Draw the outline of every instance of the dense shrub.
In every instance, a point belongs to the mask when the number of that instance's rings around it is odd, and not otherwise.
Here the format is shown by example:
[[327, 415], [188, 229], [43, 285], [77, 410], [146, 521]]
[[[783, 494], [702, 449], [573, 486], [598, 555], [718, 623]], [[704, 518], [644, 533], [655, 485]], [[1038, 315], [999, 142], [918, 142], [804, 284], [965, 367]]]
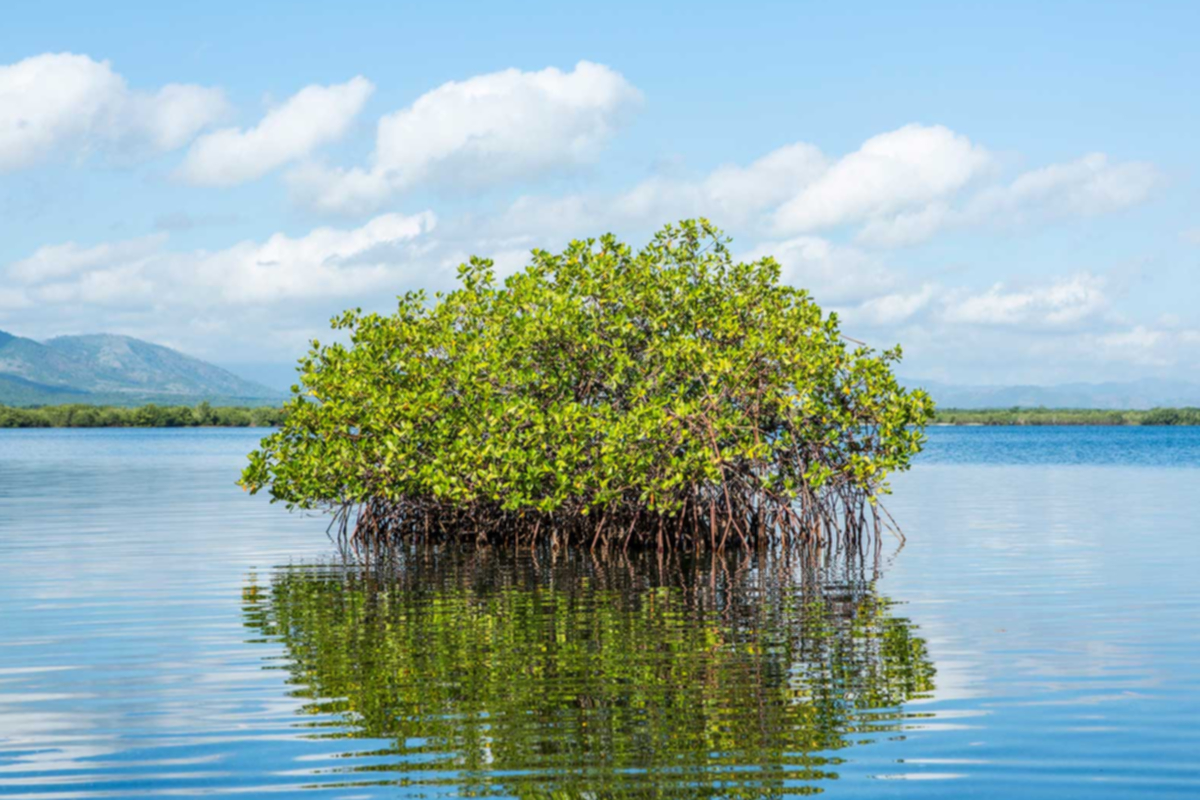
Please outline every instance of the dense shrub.
[[356, 513], [355, 541], [376, 543], [418, 536], [597, 542], [655, 542], [661, 547], [822, 538], [832, 529], [860, 531], [879, 522], [875, 500], [891, 470], [905, 469], [919, 448], [932, 403], [924, 392], [905, 392], [890, 371], [900, 350], [849, 349], [834, 315], [825, 315], [804, 291], [780, 283], [774, 259], [735, 264], [720, 233], [704, 220], [666, 227], [638, 254], [611, 236], [574, 242], [560, 255], [534, 250], [531, 265], [498, 285], [491, 261], [475, 258], [460, 268], [461, 287], [427, 304], [424, 293], [406, 293], [391, 316], [349, 311], [332, 323], [349, 334], [349, 344], [312, 344], [282, 429], [263, 440], [243, 475], [243, 485], [299, 508], [333, 507], [345, 526]]

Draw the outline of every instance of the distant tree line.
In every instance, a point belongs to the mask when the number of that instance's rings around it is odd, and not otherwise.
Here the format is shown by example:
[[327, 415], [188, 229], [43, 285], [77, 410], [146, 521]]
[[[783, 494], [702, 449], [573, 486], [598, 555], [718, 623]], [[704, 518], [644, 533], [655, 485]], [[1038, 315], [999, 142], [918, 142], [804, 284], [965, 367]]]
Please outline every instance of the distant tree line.
[[195, 406], [150, 404], [136, 407], [103, 406], [76, 404], [23, 408], [0, 406], [0, 428], [94, 428], [117, 427], [166, 428], [187, 427], [276, 427], [284, 420], [284, 410], [279, 407], [259, 407], [213, 406], [205, 401]]
[[1147, 410], [1050, 409], [1046, 408], [975, 409], [936, 409], [934, 424], [969, 425], [1150, 425], [1156, 426], [1200, 425], [1200, 408], [1187, 407], [1183, 408], [1158, 408]]
[[[279, 427], [287, 414], [281, 407], [214, 406], [202, 403], [196, 406], [150, 404], [136, 407], [125, 407], [76, 404], [21, 408], [0, 405], [0, 428], [59, 428], [144, 427]], [[1200, 425], [1200, 408], [1185, 407], [1142, 410], [1055, 409], [1039, 408], [985, 409], [936, 409], [934, 424], [965, 425], [1060, 425], [1157, 426]]]

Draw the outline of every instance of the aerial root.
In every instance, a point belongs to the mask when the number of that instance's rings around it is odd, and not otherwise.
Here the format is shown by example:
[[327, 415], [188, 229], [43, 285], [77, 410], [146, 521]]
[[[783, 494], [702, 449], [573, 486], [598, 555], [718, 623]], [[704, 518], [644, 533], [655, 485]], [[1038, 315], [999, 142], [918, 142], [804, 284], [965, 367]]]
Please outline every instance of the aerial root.
[[496, 503], [451, 504], [430, 498], [373, 499], [335, 504], [330, 534], [344, 548], [368, 559], [407, 544], [467, 543], [515, 547], [576, 547], [592, 551], [644, 549], [687, 552], [819, 547], [861, 551], [878, 548], [882, 532], [888, 530], [904, 541], [893, 519], [866, 489], [850, 485], [819, 491], [807, 490], [792, 500], [764, 492], [737, 492], [720, 485], [687, 489], [667, 511], [651, 508], [633, 498], [601, 509], [559, 510], [551, 513], [507, 510]]

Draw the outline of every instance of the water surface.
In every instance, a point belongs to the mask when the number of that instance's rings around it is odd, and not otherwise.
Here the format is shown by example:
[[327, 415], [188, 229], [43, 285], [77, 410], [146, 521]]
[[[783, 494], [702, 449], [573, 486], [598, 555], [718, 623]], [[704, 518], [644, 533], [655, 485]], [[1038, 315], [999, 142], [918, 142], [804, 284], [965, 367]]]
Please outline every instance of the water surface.
[[319, 517], [296, 515], [243, 494], [232, 482], [261, 431], [0, 431], [0, 796], [117, 797], [235, 793], [336, 797], [473, 796], [755, 797], [822, 793], [832, 797], [1200, 797], [1200, 543], [1200, 429], [938, 428], [917, 467], [896, 479], [889, 505], [909, 537], [858, 563], [752, 558], [599, 560], [564, 554], [554, 559], [499, 553], [423, 553], [381, 570], [341, 564]]

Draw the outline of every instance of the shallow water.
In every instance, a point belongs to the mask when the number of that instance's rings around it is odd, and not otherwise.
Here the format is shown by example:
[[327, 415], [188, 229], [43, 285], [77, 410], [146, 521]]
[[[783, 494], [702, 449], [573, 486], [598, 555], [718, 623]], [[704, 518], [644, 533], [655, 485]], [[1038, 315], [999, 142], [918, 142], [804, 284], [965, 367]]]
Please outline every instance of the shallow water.
[[361, 571], [338, 564], [321, 518], [296, 515], [241, 493], [232, 482], [260, 431], [0, 431], [0, 796], [115, 797], [235, 793], [341, 797], [448, 796], [772, 796], [821, 792], [833, 797], [1200, 797], [1200, 429], [938, 428], [916, 468], [895, 480], [889, 507], [906, 529], [907, 545], [888, 541], [877, 563], [796, 563], [740, 558], [688, 561], [511, 558], [502, 553], [410, 558], [388, 570]]

